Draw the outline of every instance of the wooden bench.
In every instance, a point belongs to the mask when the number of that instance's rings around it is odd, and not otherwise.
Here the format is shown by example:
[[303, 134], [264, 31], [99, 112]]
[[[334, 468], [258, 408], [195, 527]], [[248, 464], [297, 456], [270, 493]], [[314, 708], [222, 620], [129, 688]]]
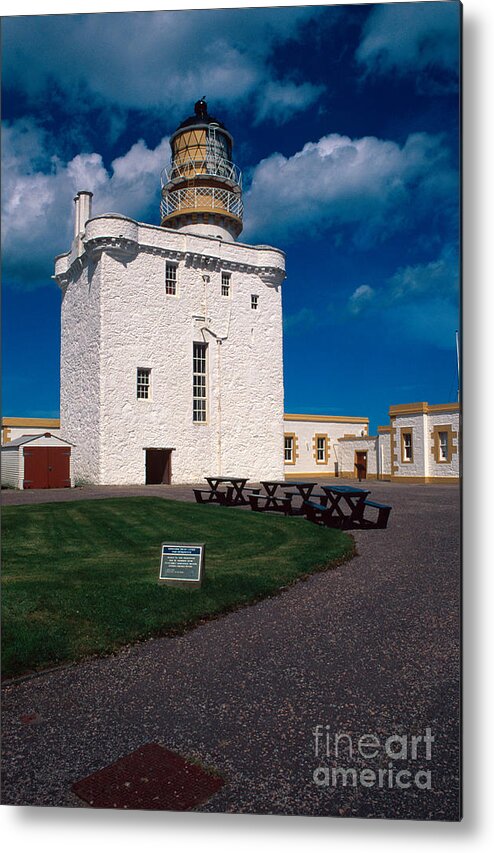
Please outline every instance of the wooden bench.
[[382, 504], [374, 501], [368, 500], [364, 500], [364, 506], [368, 506], [374, 508], [378, 510], [378, 517], [376, 522], [375, 527], [381, 529], [385, 529], [387, 526], [387, 524], [392, 507], [389, 505]]
[[[248, 495], [248, 497], [252, 510], [260, 512], [268, 510], [269, 511], [281, 511], [286, 515], [290, 515], [292, 510], [291, 505], [291, 498], [271, 497], [257, 493]], [[267, 508], [265, 503], [271, 504]], [[263, 507], [261, 504], [262, 501]]]
[[236, 495], [233, 486], [227, 486], [225, 502], [226, 506], [232, 506], [247, 505], [248, 501], [249, 493], [256, 495], [260, 493], [260, 488], [246, 487], [242, 488], [241, 496]]
[[303, 506], [307, 519], [316, 523], [320, 521], [326, 524], [329, 520], [331, 514], [330, 514], [326, 505], [314, 502], [315, 501], [304, 501]]
[[[194, 494], [197, 503], [217, 503], [223, 505], [227, 502], [227, 492], [214, 491], [209, 489], [193, 489]], [[202, 497], [207, 495], [207, 498]]]

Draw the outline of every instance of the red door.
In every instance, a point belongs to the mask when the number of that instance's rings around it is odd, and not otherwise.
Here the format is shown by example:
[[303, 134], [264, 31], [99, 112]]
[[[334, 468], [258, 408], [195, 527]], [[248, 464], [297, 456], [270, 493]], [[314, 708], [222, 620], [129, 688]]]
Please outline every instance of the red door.
[[48, 488], [63, 488], [70, 487], [70, 456], [71, 452], [70, 448], [60, 447], [48, 447]]
[[37, 489], [70, 487], [70, 448], [60, 447], [32, 447], [24, 449], [24, 488]]
[[146, 484], [171, 484], [171, 449], [163, 449], [147, 448], [145, 452], [146, 454]]
[[359, 480], [366, 479], [367, 473], [367, 451], [356, 451], [356, 459], [355, 466], [357, 470], [357, 475]]

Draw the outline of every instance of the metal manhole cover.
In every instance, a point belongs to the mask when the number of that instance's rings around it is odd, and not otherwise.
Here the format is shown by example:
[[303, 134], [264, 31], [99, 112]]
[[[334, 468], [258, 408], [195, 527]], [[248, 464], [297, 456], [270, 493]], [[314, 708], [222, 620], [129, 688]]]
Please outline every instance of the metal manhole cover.
[[224, 780], [219, 776], [204, 770], [200, 766], [190, 763], [179, 755], [157, 744], [146, 744], [112, 764], [73, 784], [72, 791], [91, 806], [95, 808], [106, 808], [183, 811], [191, 809], [207, 800], [223, 786]]

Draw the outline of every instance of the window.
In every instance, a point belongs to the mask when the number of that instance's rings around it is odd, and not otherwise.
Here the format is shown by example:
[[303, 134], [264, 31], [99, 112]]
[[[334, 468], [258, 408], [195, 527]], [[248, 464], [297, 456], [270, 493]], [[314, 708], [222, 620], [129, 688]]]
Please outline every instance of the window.
[[165, 271], [165, 293], [168, 295], [177, 295], [177, 265], [172, 263], [166, 262]]
[[294, 433], [284, 433], [284, 461], [286, 465], [296, 465], [296, 462], [299, 456], [298, 436]]
[[325, 465], [328, 463], [329, 451], [329, 439], [327, 434], [321, 433], [323, 434], [314, 434], [312, 441], [312, 454], [316, 464]]
[[251, 295], [251, 309], [253, 310], [257, 310], [258, 308], [258, 303], [259, 299], [258, 295]]
[[402, 462], [413, 462], [412, 436], [412, 432], [402, 432]]
[[448, 461], [449, 454], [449, 450], [448, 431], [440, 431], [438, 435], [439, 435], [439, 461]]
[[207, 365], [206, 360], [207, 344], [203, 343], [193, 343], [193, 422], [206, 422], [206, 405], [207, 401], [206, 392], [206, 382], [207, 376], [206, 371]]
[[435, 463], [451, 463], [454, 455], [458, 452], [453, 440], [457, 437], [458, 433], [452, 429], [452, 424], [436, 424], [431, 432], [431, 438], [433, 439], [432, 452]]
[[222, 272], [221, 277], [221, 295], [226, 297], [230, 296], [230, 291], [231, 275], [228, 273]]
[[148, 368], [137, 368], [137, 399], [150, 399], [150, 380], [151, 370]]

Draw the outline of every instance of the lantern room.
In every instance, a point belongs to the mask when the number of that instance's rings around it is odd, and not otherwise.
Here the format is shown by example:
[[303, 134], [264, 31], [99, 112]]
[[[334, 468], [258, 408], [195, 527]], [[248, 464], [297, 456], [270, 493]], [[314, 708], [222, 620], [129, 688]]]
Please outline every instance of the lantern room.
[[161, 226], [231, 241], [235, 240], [241, 232], [243, 211], [241, 181], [241, 172], [232, 160], [233, 139], [222, 123], [209, 115], [206, 100], [202, 99], [195, 103], [194, 114], [182, 122], [170, 139], [171, 151], [171, 164], [162, 172], [161, 207]]

